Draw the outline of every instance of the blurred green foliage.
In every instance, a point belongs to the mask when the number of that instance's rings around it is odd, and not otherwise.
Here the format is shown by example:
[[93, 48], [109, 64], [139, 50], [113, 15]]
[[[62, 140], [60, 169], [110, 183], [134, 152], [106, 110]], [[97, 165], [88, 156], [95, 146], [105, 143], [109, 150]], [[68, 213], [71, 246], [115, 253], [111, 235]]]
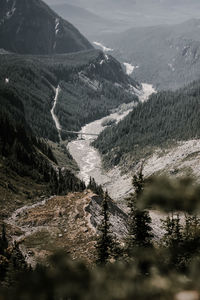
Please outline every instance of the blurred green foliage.
[[[137, 260], [128, 264], [120, 263], [109, 264], [103, 267], [88, 268], [84, 263], [78, 262], [74, 262], [63, 253], [58, 253], [50, 259], [50, 267], [37, 266], [33, 272], [29, 272], [22, 276], [17, 285], [7, 290], [2, 291], [2, 299], [29, 300], [40, 300], [75, 299], [108, 300], [112, 299], [121, 300], [128, 299], [147, 300], [172, 300], [175, 294], [184, 289], [194, 289], [196, 286], [189, 280], [172, 269], [167, 268], [163, 263], [161, 253], [151, 250], [146, 251], [139, 251], [137, 255]], [[142, 271], [148, 266], [149, 273], [144, 276]]]
[[170, 179], [166, 177], [153, 177], [149, 179], [147, 183], [144, 191], [138, 203], [139, 207], [144, 208], [150, 207], [167, 212], [176, 211], [183, 211], [191, 213], [194, 212], [198, 212], [200, 208], [200, 185], [194, 183], [193, 179], [189, 178]]
[[[197, 193], [197, 187], [190, 180], [182, 179], [173, 181], [160, 178], [151, 180], [146, 183], [141, 173], [134, 176], [133, 183], [137, 194], [131, 195], [132, 203], [153, 205], [154, 201], [150, 190], [157, 190], [161, 183], [162, 189], [158, 190], [156, 201], [157, 207], [162, 207], [162, 200], [158, 200], [160, 193], [170, 195], [173, 190], [173, 198], [165, 195], [164, 210], [169, 213], [162, 223], [164, 234], [157, 243], [151, 241], [151, 247], [138, 243], [134, 234], [130, 255], [127, 251], [127, 244], [120, 243], [118, 255], [115, 254], [116, 247], [110, 247], [109, 230], [109, 215], [107, 211], [107, 195], [103, 202], [102, 209], [103, 219], [99, 239], [97, 245], [97, 253], [103, 254], [103, 262], [99, 265], [87, 265], [83, 262], [73, 260], [63, 252], [57, 253], [50, 258], [47, 266], [38, 265], [34, 270], [30, 270], [25, 263], [19, 249], [16, 244], [11, 256], [8, 250], [3, 250], [0, 261], [0, 268], [5, 267], [5, 273], [1, 278], [1, 300], [31, 300], [35, 299], [42, 300], [78, 299], [89, 300], [130, 300], [174, 300], [185, 299], [194, 300], [199, 299], [200, 293], [200, 259], [200, 220], [197, 214], [181, 213], [176, 212], [177, 207], [181, 209], [180, 199], [185, 199], [185, 194], [189, 195], [187, 201]], [[143, 212], [134, 206], [131, 217], [135, 217], [135, 210]], [[5, 230], [3, 230], [1, 240], [5, 240]], [[146, 219], [148, 226], [152, 226], [151, 221]], [[188, 203], [182, 207], [190, 207]], [[140, 230], [139, 225], [134, 230]], [[6, 262], [1, 259], [4, 255]], [[12, 266], [14, 260], [16, 268]], [[166, 192], [170, 189], [170, 193]]]

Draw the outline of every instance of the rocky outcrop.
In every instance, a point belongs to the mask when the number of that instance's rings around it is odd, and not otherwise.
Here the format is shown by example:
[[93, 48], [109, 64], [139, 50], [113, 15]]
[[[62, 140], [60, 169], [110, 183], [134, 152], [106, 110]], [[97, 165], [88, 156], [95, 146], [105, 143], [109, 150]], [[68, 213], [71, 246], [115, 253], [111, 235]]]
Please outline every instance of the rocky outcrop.
[[123, 85], [127, 86], [129, 85], [133, 86], [139, 90], [141, 90], [141, 85], [133, 79], [127, 75], [125, 73], [121, 65], [115, 58], [110, 55], [106, 54], [101, 51], [99, 51], [99, 55], [96, 61], [85, 68], [84, 73], [86, 76], [92, 78], [90, 79], [97, 78], [102, 78], [115, 84]]
[[[112, 226], [112, 230], [113, 232], [119, 239], [124, 237], [127, 233], [127, 214], [120, 209], [113, 201], [109, 201], [109, 207], [110, 221]], [[101, 208], [102, 198], [98, 196], [94, 195], [91, 199], [90, 203], [89, 204], [86, 208], [86, 212], [87, 210], [91, 215], [90, 219], [91, 223], [96, 230], [97, 230], [98, 226], [101, 222], [102, 217], [101, 216]]]

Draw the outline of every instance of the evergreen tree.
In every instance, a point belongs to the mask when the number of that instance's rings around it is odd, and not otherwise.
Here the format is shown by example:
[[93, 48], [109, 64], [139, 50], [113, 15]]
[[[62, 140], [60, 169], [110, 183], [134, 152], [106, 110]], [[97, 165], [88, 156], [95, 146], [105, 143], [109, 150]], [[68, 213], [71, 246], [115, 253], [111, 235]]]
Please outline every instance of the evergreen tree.
[[23, 255], [19, 248], [19, 245], [15, 242], [11, 255], [9, 259], [8, 266], [6, 274], [5, 283], [6, 286], [13, 286], [18, 282], [19, 278], [19, 276], [29, 271], [30, 271], [30, 269], [27, 264]]
[[173, 213], [172, 212], [171, 218], [169, 215], [163, 222], [163, 228], [165, 229], [165, 233], [163, 238], [161, 242], [169, 251], [170, 265], [171, 263], [172, 268], [174, 267], [178, 270], [179, 270], [183, 269], [184, 262], [183, 247], [184, 249], [183, 242], [183, 227], [180, 223], [180, 218], [178, 213], [175, 217]]
[[180, 245], [183, 240], [182, 229], [183, 229], [180, 223], [180, 218], [178, 213], [175, 218], [172, 212], [171, 218], [169, 215], [163, 222], [163, 227], [165, 230], [166, 231], [163, 238], [164, 245], [168, 247], [173, 247], [175, 248]]
[[109, 219], [109, 203], [110, 199], [107, 192], [106, 192], [103, 199], [102, 204], [102, 211], [101, 213], [102, 217], [102, 221], [98, 228], [99, 232], [99, 233], [96, 246], [97, 254], [97, 264], [101, 265], [105, 265], [112, 256], [113, 254], [113, 250], [115, 247], [115, 242], [110, 230], [111, 226]]
[[182, 257], [182, 263], [184, 268], [186, 269], [190, 264], [193, 258], [200, 255], [200, 218], [197, 217], [197, 215], [185, 215], [185, 227], [183, 228], [182, 237], [183, 241], [182, 244], [182, 249], [181, 253]]
[[87, 187], [87, 189], [89, 189], [95, 193], [96, 194], [100, 196], [103, 196], [104, 194], [104, 192], [102, 186], [97, 184], [98, 183], [96, 183], [94, 178], [90, 177], [90, 179], [89, 183]]
[[5, 224], [3, 224], [2, 227], [2, 231], [0, 239], [0, 254], [4, 255], [5, 253], [5, 251], [8, 247], [8, 241], [6, 235], [6, 231]]
[[127, 243], [127, 250], [129, 255], [131, 255], [131, 252], [136, 248], [143, 248], [152, 247], [152, 239], [153, 237], [151, 225], [151, 218], [148, 211], [144, 210], [141, 210], [137, 208], [137, 203], [142, 192], [144, 188], [144, 180], [142, 172], [142, 167], [140, 171], [137, 175], [134, 175], [132, 182], [133, 186], [135, 190], [135, 193], [132, 193], [128, 199], [127, 198], [129, 210], [129, 223]]
[[8, 241], [6, 235], [6, 231], [4, 223], [2, 226], [2, 233], [0, 237], [0, 286], [5, 277], [8, 266], [8, 256], [6, 251], [8, 247]]
[[172, 238], [174, 234], [175, 222], [173, 214], [172, 214], [170, 218], [169, 214], [165, 220], [162, 220], [162, 225], [163, 223], [162, 227], [165, 231], [165, 233], [163, 237], [162, 242], [166, 247], [170, 247], [172, 243]]

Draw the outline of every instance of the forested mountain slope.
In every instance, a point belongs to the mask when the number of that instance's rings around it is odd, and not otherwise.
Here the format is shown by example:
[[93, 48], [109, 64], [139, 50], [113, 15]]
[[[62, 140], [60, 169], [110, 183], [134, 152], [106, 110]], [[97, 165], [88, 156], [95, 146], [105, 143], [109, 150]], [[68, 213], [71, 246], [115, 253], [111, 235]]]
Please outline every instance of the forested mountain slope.
[[70, 191], [81, 191], [85, 187], [69, 170], [59, 168], [57, 161], [51, 149], [45, 140], [34, 135], [30, 127], [25, 120], [25, 110], [19, 94], [17, 94], [6, 86], [1, 84], [0, 87], [0, 104], [1, 108], [0, 117], [0, 127], [1, 129], [0, 140], [0, 211], [1, 209], [0, 219], [17, 206], [26, 203], [31, 202], [36, 200], [38, 196], [45, 195], [51, 195], [52, 193], [61, 194]]
[[[199, 139], [200, 137], [200, 121], [199, 117], [200, 107], [200, 82], [198, 81], [175, 92], [168, 91], [164, 92], [160, 92], [151, 96], [149, 101], [145, 103], [141, 103], [123, 120], [118, 125], [114, 125], [104, 131], [94, 143], [94, 144], [104, 156], [104, 161], [111, 166], [120, 164], [127, 169], [133, 168], [142, 158], [146, 160], [159, 148], [164, 149], [159, 154], [161, 157], [169, 145], [176, 145], [176, 141], [185, 141]], [[196, 149], [198, 145], [193, 145], [194, 150], [193, 157], [199, 153]], [[182, 158], [187, 160], [188, 149], [185, 149], [185, 153]], [[189, 143], [187, 147], [191, 147]]]
[[[51, 112], [54, 102], [57, 87], [60, 86], [55, 112], [63, 129], [68, 130], [78, 130], [86, 123], [108, 114], [110, 110], [125, 102], [138, 101], [137, 97], [133, 92], [131, 86], [141, 88], [138, 84], [124, 73], [120, 64], [113, 58], [97, 50], [91, 50], [84, 52], [51, 56], [37, 56], [10, 54], [0, 54], [0, 76], [1, 114], [0, 118], [1, 126], [0, 143], [1, 147], [0, 158], [0, 186], [1, 194], [0, 201], [2, 208], [15, 206], [17, 201], [22, 204], [36, 199], [38, 195], [58, 194], [63, 192], [81, 190], [83, 185], [66, 167], [73, 165], [72, 158], [64, 146], [60, 150], [52, 143], [60, 140]], [[40, 138], [50, 140], [56, 153], [64, 149], [63, 159], [67, 162], [61, 165], [66, 168], [61, 170], [49, 145]], [[62, 139], [67, 140], [72, 137], [62, 133]]]
[[140, 89], [140, 86], [123, 72], [120, 64], [110, 56], [105, 55], [101, 51], [93, 50], [75, 54], [48, 56], [0, 55], [0, 81], [2, 85], [7, 85], [12, 92], [19, 96], [24, 105], [25, 117], [28, 123], [31, 127], [36, 135], [54, 141], [58, 141], [58, 136], [55, 124], [52, 118], [51, 112], [55, 95], [55, 90], [60, 83], [61, 89], [55, 111], [64, 130], [79, 130], [82, 125], [108, 114], [110, 110], [125, 102], [137, 101], [137, 97], [130, 92], [130, 85]]
[[25, 54], [47, 54], [64, 53], [75, 52], [94, 48], [87, 40], [72, 24], [64, 20], [53, 11], [41, 0], [1, 0], [0, 5], [0, 47], [13, 52]]
[[200, 19], [193, 19], [184, 23], [176, 25], [161, 25], [150, 27], [133, 28], [118, 34], [111, 34], [103, 35], [101, 41], [108, 47], [113, 49], [112, 54], [123, 63], [129, 63], [135, 67], [131, 75], [140, 82], [145, 82], [152, 83], [158, 89], [163, 90], [172, 89], [174, 90], [181, 87], [186, 84], [199, 79], [200, 75], [200, 37], [199, 35]]

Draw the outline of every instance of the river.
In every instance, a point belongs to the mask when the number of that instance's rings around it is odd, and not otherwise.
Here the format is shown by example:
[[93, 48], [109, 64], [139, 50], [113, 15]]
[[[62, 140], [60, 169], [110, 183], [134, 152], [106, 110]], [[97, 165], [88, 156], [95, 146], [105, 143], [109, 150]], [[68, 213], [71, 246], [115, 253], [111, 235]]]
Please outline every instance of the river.
[[[90, 177], [94, 178], [97, 183], [102, 185], [104, 189], [108, 190], [111, 197], [116, 201], [121, 202], [128, 193], [132, 190], [131, 179], [130, 175], [123, 175], [122, 177], [120, 170], [116, 167], [107, 172], [102, 167], [102, 162], [101, 157], [99, 153], [95, 148], [91, 146], [91, 141], [95, 139], [90, 136], [86, 135], [84, 137], [84, 133], [90, 133], [99, 134], [105, 127], [102, 126], [102, 122], [107, 119], [110, 118], [116, 119], [118, 122], [124, 118], [131, 111], [135, 105], [135, 103], [131, 103], [127, 105], [120, 106], [118, 110], [108, 116], [101, 119], [88, 124], [82, 127], [81, 131], [84, 139], [77, 138], [77, 140], [73, 141], [68, 144], [68, 148], [71, 154], [76, 161], [79, 167], [80, 171], [78, 177], [86, 182], [86, 185], [89, 181]], [[152, 93], [156, 92], [152, 85], [148, 84], [142, 84], [143, 88], [143, 92], [139, 96], [141, 102], [147, 101], [149, 97]]]

